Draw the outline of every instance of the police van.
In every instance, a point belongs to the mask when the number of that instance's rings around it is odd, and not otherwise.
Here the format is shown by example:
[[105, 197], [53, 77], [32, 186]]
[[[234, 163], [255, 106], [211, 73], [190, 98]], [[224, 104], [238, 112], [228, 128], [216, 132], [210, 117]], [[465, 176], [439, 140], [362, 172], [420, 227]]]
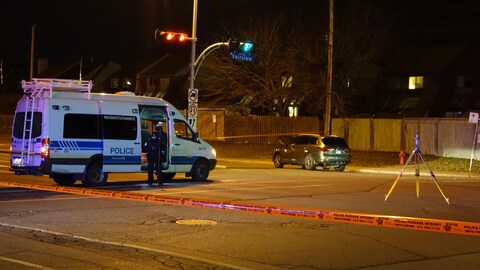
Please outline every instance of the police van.
[[12, 129], [11, 156], [10, 160], [12, 170], [17, 174], [29, 174], [40, 175], [47, 174], [59, 185], [72, 185], [79, 179], [85, 186], [98, 186], [105, 185], [109, 173], [147, 172], [147, 164], [144, 143], [159, 126], [167, 135], [166, 159], [162, 164], [163, 179], [170, 180], [178, 173], [184, 173], [196, 181], [203, 181], [207, 179], [210, 171], [216, 167], [216, 154], [214, 148], [201, 139], [178, 110], [165, 100], [149, 97], [137, 96], [131, 92], [120, 92], [113, 94], [91, 93], [92, 82], [81, 80], [49, 79], [34, 79], [30, 81], [21, 81], [24, 94], [17, 104]]

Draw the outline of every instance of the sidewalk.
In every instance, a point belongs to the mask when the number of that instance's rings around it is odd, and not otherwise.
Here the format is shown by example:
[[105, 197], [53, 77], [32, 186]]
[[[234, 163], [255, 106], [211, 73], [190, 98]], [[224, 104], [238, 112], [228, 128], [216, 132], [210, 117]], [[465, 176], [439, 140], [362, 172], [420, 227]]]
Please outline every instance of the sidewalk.
[[[238, 168], [245, 168], [268, 169], [273, 169], [275, 168], [272, 161], [266, 160], [256, 160], [250, 159], [232, 158], [228, 159], [224, 158], [217, 158], [217, 169]], [[386, 174], [399, 175], [403, 169], [402, 165], [389, 166], [381, 167], [368, 167], [351, 165], [347, 165], [345, 171], [348, 172], [360, 172], [365, 173]], [[469, 178], [470, 176], [468, 173], [455, 172], [441, 171], [435, 171], [431, 170], [435, 177], [439, 176], [444, 177], [465, 177]], [[415, 175], [415, 165], [408, 165], [402, 175]], [[430, 174], [423, 164], [421, 164], [420, 169], [420, 177], [430, 177]], [[476, 178], [480, 177], [480, 175], [471, 174], [471, 177]]]

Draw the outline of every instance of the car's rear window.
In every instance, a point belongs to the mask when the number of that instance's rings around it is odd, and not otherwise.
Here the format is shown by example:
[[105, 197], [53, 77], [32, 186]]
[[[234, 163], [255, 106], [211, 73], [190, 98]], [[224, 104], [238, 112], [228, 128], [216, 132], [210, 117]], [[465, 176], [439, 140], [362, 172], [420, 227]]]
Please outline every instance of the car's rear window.
[[329, 137], [327, 138], [323, 138], [322, 141], [325, 145], [330, 146], [345, 147], [343, 148], [348, 147], [347, 143], [346, 142], [343, 138]]

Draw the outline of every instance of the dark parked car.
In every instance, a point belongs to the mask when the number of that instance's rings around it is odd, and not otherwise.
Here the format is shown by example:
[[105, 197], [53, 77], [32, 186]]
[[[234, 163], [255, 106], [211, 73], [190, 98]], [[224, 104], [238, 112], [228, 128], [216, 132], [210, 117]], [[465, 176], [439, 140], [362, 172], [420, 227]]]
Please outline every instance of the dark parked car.
[[349, 147], [344, 139], [340, 137], [332, 136], [323, 137], [315, 134], [302, 134], [295, 137], [285, 137], [281, 138], [282, 147], [275, 149], [275, 152], [273, 156], [273, 162], [276, 168], [282, 168], [285, 164], [300, 165], [306, 169], [313, 170], [318, 166], [325, 168], [323, 169], [333, 168], [337, 171], [344, 171], [347, 164], [349, 164], [351, 159]]

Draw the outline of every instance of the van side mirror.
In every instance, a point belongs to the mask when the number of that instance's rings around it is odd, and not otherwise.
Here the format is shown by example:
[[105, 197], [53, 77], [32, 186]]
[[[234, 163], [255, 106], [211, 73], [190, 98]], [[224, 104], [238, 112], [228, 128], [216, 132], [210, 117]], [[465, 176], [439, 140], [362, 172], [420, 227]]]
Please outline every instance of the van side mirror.
[[193, 140], [195, 142], [199, 143], [200, 142], [198, 132], [194, 132], [193, 135], [192, 141]]

